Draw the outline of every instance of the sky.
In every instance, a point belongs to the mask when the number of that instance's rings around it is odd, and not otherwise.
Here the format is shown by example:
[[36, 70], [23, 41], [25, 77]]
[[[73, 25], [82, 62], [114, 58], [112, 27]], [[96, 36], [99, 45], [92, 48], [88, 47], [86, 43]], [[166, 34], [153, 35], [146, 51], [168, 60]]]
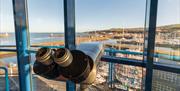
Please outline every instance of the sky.
[[[145, 10], [146, 0], [76, 0], [76, 7], [75, 5], [76, 13], [76, 31], [78, 32], [82, 32], [96, 30], [100, 30], [113, 28], [132, 27], [142, 27], [144, 26], [145, 18]], [[28, 9], [29, 27], [29, 31], [32, 32], [63, 32], [64, 30], [64, 23], [63, 4], [63, 0], [28, 0]], [[158, 15], [157, 24], [159, 25], [180, 24], [180, 0], [159, 0], [158, 9]], [[0, 0], [0, 32], [14, 32], [13, 12], [12, 9], [12, 0]]]

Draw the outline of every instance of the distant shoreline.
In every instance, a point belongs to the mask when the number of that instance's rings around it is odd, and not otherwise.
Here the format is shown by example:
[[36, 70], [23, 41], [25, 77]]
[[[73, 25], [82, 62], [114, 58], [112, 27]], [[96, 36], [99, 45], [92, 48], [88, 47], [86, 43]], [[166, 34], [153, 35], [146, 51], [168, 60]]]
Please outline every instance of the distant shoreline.
[[[83, 34], [84, 32], [84, 35], [79, 34], [76, 38], [76, 44], [78, 44], [82, 42], [89, 42], [102, 41], [112, 39], [121, 41], [120, 42], [120, 44], [123, 44], [122, 40], [123, 38], [129, 40], [135, 39], [134, 42], [130, 41], [129, 42], [125, 41], [125, 44], [132, 44], [136, 45], [140, 44], [143, 45], [143, 33], [144, 29], [143, 27], [141, 28], [114, 28], [103, 30], [98, 31], [94, 31], [80, 32]], [[166, 43], [163, 42], [167, 36], [164, 35], [168, 35], [165, 33], [176, 32], [177, 41], [180, 37], [180, 24], [170, 24], [172, 25], [158, 26], [157, 29], [157, 34], [158, 32], [160, 36], [161, 34], [161, 38], [157, 38], [156, 42], [156, 47], [161, 47], [163, 46], [169, 48], [174, 48], [174, 50], [179, 50], [179, 44], [176, 44], [179, 42], [175, 42], [171, 40], [169, 41], [165, 41]], [[64, 41], [57, 41], [55, 42], [43, 42], [35, 44], [32, 45], [42, 46], [40, 45], [47, 46], [62, 46], [64, 45]], [[63, 32], [45, 32], [44, 33], [49, 35], [46, 37], [64, 37], [64, 36]], [[14, 56], [16, 55], [16, 53], [4, 52], [0, 52], [0, 58], [2, 58]], [[5, 38], [7, 37], [12, 36], [13, 32], [0, 32], [0, 38]], [[176, 55], [180, 53], [177, 52], [170, 52]], [[173, 39], [173, 37], [171, 36], [168, 37], [171, 39]], [[37, 32], [34, 32], [30, 34], [33, 34]], [[138, 41], [136, 38], [140, 39]], [[142, 41], [140, 40], [141, 38], [142, 40]], [[142, 45], [141, 48], [143, 48]], [[38, 35], [38, 32], [37, 33]], [[170, 43], [171, 42], [173, 43]]]
[[0, 59], [3, 58], [9, 57], [16, 56], [16, 53], [10, 52], [0, 52]]

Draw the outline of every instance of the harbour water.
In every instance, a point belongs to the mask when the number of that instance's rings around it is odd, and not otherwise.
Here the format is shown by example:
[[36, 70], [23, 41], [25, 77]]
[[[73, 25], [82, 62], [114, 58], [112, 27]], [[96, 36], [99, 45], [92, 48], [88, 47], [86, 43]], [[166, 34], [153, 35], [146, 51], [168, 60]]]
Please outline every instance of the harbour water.
[[[30, 40], [30, 44], [35, 44], [49, 42], [53, 42], [62, 41], [64, 40], [63, 33], [31, 33], [29, 36]], [[13, 33], [8, 33], [8, 36], [1, 37], [0, 40], [0, 46], [5, 45], [15, 45], [15, 34]], [[0, 61], [4, 61], [3, 62], [8, 64], [9, 63], [17, 63], [17, 61], [16, 56], [10, 56], [12, 57], [0, 58]], [[34, 58], [34, 55], [31, 55], [31, 59], [34, 60], [35, 56]]]
[[[63, 33], [30, 33], [29, 37], [30, 39], [30, 43], [31, 45], [34, 44], [42, 43], [51, 42], [64, 41]], [[0, 40], [0, 45], [15, 45], [15, 37], [14, 33], [8, 33], [8, 36], [4, 37], [1, 37]], [[9, 62], [15, 63], [17, 62], [16, 57], [9, 57], [5, 58], [1, 58], [0, 61], [2, 61], [6, 63], [11, 63]], [[159, 63], [161, 61], [163, 63], [167, 64], [180, 65], [180, 62], [174, 61], [172, 60], [158, 59]], [[114, 45], [116, 44], [116, 40], [110, 39], [109, 40], [101, 41], [98, 42], [109, 44], [114, 44]], [[156, 49], [162, 49], [168, 51], [174, 51], [172, 50], [174, 49], [170, 48], [156, 47]], [[34, 55], [31, 55], [31, 59], [34, 60]], [[77, 34], [77, 36], [79, 35], [83, 36], [83, 32], [82, 34]], [[87, 34], [84, 34], [84, 36], [87, 36]]]
[[[63, 33], [30, 33], [29, 36], [30, 40], [30, 44], [34, 44], [39, 43], [47, 42], [62, 41], [64, 40]], [[15, 45], [15, 34], [13, 33], [8, 33], [8, 36], [2, 37], [0, 39], [0, 45]]]

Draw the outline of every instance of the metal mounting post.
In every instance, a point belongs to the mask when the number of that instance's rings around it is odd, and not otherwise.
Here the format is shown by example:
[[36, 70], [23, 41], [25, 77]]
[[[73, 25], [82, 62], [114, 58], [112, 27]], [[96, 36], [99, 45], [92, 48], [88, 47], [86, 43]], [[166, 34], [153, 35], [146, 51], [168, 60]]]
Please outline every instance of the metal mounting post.
[[[75, 0], [64, 0], [64, 20], [65, 32], [64, 30], [65, 34], [65, 47], [71, 50], [75, 49], [76, 48], [75, 41]], [[69, 91], [75, 91], [76, 89], [76, 84], [72, 83], [74, 82], [68, 81], [66, 83], [66, 90]]]
[[27, 0], [13, 0], [13, 5], [14, 19], [15, 29], [16, 43], [17, 55], [18, 69], [19, 79], [20, 87], [20, 91], [29, 91], [33, 90], [31, 88], [31, 81], [30, 64], [29, 59], [30, 57], [28, 52], [27, 54], [27, 51], [29, 47], [29, 36], [28, 25], [27, 8]]
[[154, 55], [155, 39], [156, 28], [157, 12], [158, 0], [147, 0], [146, 9], [146, 14], [145, 18], [146, 16], [145, 29], [145, 34], [144, 49], [144, 54], [146, 51], [147, 55], [144, 55], [144, 56], [143, 60], [146, 61], [147, 61], [146, 66], [146, 71], [145, 86], [145, 91], [151, 91], [152, 89], [152, 84], [153, 64]]

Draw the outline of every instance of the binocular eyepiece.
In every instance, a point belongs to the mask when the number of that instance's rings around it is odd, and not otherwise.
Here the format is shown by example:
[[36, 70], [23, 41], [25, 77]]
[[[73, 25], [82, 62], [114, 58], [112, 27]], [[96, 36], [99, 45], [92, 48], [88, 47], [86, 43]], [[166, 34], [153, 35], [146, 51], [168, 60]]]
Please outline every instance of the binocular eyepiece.
[[49, 65], [53, 63], [54, 62], [58, 64], [63, 67], [65, 67], [69, 65], [72, 61], [72, 56], [69, 50], [65, 48], [60, 48], [56, 50], [57, 49], [52, 49], [44, 47], [42, 48], [41, 48], [37, 51], [36, 56], [36, 61], [37, 61], [45, 65]]
[[60, 48], [56, 50], [54, 54], [54, 62], [58, 64], [58, 65], [62, 67], [66, 67], [71, 64], [71, 63], [73, 59], [73, 58], [69, 50], [64, 48]]
[[41, 63], [45, 65], [49, 65], [53, 63], [53, 56], [52, 58], [53, 51], [51, 49], [43, 47], [44, 48], [41, 48], [37, 51], [36, 56], [36, 60]]

